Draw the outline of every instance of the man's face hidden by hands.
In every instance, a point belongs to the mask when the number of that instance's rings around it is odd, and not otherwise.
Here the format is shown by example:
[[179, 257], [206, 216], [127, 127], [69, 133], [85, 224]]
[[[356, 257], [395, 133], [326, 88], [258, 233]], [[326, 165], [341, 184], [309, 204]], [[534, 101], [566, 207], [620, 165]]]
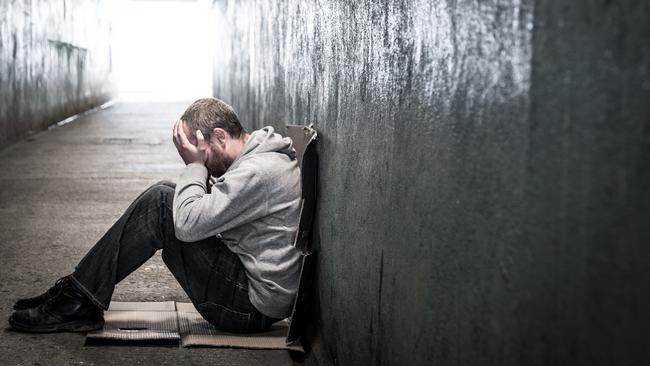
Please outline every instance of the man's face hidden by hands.
[[[209, 140], [205, 142], [208, 144], [207, 154], [207, 158], [205, 162], [205, 165], [210, 175], [217, 177], [223, 175], [233, 162], [234, 160], [225, 153], [225, 137], [224, 135], [226, 132], [220, 129], [214, 129], [212, 133], [209, 136]], [[198, 139], [197, 141], [196, 131], [191, 131], [185, 122], [182, 126], [186, 136], [191, 143], [196, 146], [198, 145]]]

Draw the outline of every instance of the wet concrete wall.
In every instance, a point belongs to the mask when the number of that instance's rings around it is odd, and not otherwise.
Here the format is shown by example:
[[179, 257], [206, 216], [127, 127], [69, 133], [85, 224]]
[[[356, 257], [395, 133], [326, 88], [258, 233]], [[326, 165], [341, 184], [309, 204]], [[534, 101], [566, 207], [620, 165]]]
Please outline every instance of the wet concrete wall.
[[526, 269], [522, 274], [531, 296], [524, 302], [529, 334], [525, 339], [531, 354], [548, 364], [599, 364], [637, 365], [650, 363], [650, 314], [644, 310], [650, 307], [650, 154], [650, 18], [650, 4], [646, 2], [555, 2], [537, 1], [535, 15], [527, 159], [527, 167], [523, 187], [525, 194], [524, 224], [522, 242], [530, 256]]
[[330, 0], [270, 2], [261, 0], [244, 2], [215, 1], [216, 48], [214, 94], [233, 104], [247, 128], [314, 123], [320, 134], [320, 194], [315, 242], [319, 252], [309, 363], [350, 365], [373, 364], [407, 365], [414, 364], [633, 364], [648, 359], [648, 291], [650, 260], [650, 175], [647, 168], [650, 157], [648, 46], [648, 5], [642, 4], [512, 1], [340, 1]]
[[110, 23], [105, 2], [101, 0], [38, 0], [32, 1], [12, 0], [0, 2], [0, 147], [70, 116], [99, 105], [110, 99], [113, 88], [111, 83], [110, 44]]

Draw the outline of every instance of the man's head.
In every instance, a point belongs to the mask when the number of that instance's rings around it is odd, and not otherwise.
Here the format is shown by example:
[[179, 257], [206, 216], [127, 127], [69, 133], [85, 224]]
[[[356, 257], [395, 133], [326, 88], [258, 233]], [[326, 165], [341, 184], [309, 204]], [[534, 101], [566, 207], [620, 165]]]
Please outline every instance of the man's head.
[[184, 130], [190, 142], [195, 145], [197, 144], [196, 130], [201, 131], [209, 149], [206, 165], [211, 175], [219, 176], [224, 173], [240, 153], [249, 135], [241, 125], [232, 107], [219, 99], [213, 98], [204, 98], [196, 101], [189, 106], [180, 118], [184, 123]]

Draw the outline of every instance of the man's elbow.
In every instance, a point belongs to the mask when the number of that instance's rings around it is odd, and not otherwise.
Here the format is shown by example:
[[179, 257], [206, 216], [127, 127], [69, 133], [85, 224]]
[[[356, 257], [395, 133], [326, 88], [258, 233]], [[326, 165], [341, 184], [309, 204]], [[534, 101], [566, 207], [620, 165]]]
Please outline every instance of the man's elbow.
[[176, 227], [175, 225], [175, 235], [176, 239], [177, 239], [184, 242], [190, 242], [194, 241], [191, 235], [191, 232], [182, 228]]
[[175, 217], [174, 222], [174, 234], [177, 239], [184, 242], [190, 242], [197, 241], [192, 234], [194, 230], [192, 230], [186, 225], [184, 220], [181, 220]]
[[179, 240], [183, 242], [196, 242], [205, 239], [210, 236], [200, 235], [200, 231], [181, 227], [175, 227], [175, 237]]
[[192, 211], [183, 211], [179, 210], [174, 213], [174, 234], [177, 239], [184, 242], [196, 242], [211, 236], [210, 231], [202, 222], [201, 218], [197, 215], [193, 215]]

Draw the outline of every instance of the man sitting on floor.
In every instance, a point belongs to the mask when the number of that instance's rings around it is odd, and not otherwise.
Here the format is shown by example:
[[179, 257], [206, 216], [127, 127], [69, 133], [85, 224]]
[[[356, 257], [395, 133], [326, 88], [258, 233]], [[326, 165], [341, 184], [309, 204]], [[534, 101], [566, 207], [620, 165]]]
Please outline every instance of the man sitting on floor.
[[265, 331], [272, 323], [289, 316], [299, 282], [300, 254], [293, 246], [298, 224], [301, 197], [300, 174], [291, 140], [274, 132], [271, 126], [249, 133], [244, 129], [230, 106], [215, 98], [199, 99], [189, 106], [173, 129], [173, 141], [186, 166], [176, 184], [166, 181], [156, 183], [143, 192], [79, 263], [73, 273], [58, 280], [54, 286], [40, 296], [18, 300], [9, 321], [13, 329], [30, 332], [79, 331], [95, 330], [103, 326], [103, 311], [108, 308], [115, 285], [143, 264], [161, 248], [163, 261], [181, 285], [201, 315], [219, 329], [230, 332], [247, 333]]

